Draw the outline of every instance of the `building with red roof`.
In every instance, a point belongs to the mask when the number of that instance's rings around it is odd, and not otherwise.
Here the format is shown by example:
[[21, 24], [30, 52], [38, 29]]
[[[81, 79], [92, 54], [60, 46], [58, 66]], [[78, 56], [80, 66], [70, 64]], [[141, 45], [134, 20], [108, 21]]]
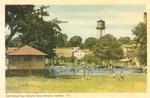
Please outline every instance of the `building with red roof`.
[[7, 67], [11, 69], [43, 69], [45, 64], [47, 54], [36, 49], [30, 46], [26, 45], [20, 48], [8, 48], [7, 52], [6, 50], [6, 55], [8, 60]]

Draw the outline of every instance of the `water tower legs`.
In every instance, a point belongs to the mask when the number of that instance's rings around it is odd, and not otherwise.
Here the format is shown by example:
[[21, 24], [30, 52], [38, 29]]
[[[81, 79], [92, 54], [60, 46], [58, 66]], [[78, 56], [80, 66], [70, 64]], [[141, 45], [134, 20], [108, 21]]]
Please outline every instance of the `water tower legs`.
[[102, 34], [102, 30], [100, 30], [100, 37], [99, 37], [100, 39], [103, 35]]

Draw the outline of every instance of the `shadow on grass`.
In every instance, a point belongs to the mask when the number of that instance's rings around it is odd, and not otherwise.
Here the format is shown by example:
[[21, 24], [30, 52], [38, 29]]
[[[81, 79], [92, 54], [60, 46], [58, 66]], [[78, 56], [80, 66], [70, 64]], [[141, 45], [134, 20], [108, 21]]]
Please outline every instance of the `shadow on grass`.
[[63, 75], [61, 76], [50, 76], [45, 78], [50, 79], [79, 79], [83, 77], [85, 76], [83, 76], [79, 75], [81, 76], [75, 75]]
[[10, 70], [6, 70], [5, 72], [5, 76], [8, 77], [12, 77], [16, 76], [14, 77], [19, 76], [19, 77], [22, 76], [20, 77], [34, 76], [39, 76], [44, 77], [44, 71], [40, 69], [41, 70], [30, 70], [32, 71], [25, 70], [19, 69], [21, 70], [16, 69], [12, 69]]
[[31, 76], [40, 77], [45, 77], [47, 79], [78, 79], [83, 77], [85, 76], [81, 75], [80, 76], [78, 75], [63, 75], [59, 76], [49, 75], [45, 76], [44, 74], [44, 70], [43, 69], [39, 69], [33, 70], [29, 72], [28, 70], [24, 70], [20, 69], [21, 70], [15, 69], [10, 69], [12, 70], [7, 70], [5, 71], [6, 75], [5, 73], [6, 77], [27, 77]]
[[27, 71], [23, 70], [6, 70], [5, 74], [6, 72], [5, 76], [6, 74], [6, 77], [27, 77], [31, 76], [40, 77], [45, 77], [47, 79], [78, 79], [83, 77], [85, 76], [79, 75], [81, 76], [77, 75], [65, 75], [57, 76], [51, 75], [45, 76], [44, 74], [44, 70], [32, 70], [32, 72], [31, 73]]

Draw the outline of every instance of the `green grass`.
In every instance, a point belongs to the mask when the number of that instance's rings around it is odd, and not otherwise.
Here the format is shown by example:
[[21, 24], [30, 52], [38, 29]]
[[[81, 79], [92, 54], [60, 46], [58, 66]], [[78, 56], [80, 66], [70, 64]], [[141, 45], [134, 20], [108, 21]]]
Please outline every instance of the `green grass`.
[[83, 76], [61, 76], [54, 78], [47, 78], [40, 76], [35, 76], [17, 77], [7, 77], [6, 80], [6, 93], [74, 93], [79, 92], [83, 93], [102, 92], [146, 92], [147, 88], [146, 82], [147, 78], [146, 79], [146, 74], [131, 74], [129, 75], [125, 75], [125, 80], [123, 81], [113, 78], [109, 75], [90, 76], [89, 77], [88, 75], [89, 79], [85, 79], [87, 78]]

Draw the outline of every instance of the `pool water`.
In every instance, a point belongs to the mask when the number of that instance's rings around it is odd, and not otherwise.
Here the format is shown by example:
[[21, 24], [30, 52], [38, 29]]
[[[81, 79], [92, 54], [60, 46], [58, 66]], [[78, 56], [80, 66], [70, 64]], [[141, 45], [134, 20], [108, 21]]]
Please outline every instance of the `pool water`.
[[84, 70], [80, 67], [76, 67], [74, 71], [75, 73], [75, 74], [72, 72], [70, 68], [66, 67], [62, 66], [64, 67], [60, 66], [54, 66], [53, 69], [54, 72], [52, 73], [58, 76], [63, 75], [74, 75], [72, 74], [77, 75], [84, 75], [84, 73], [91, 75], [95, 75], [106, 74], [119, 73], [128, 74], [139, 73], [143, 73], [143, 69], [141, 68], [124, 68], [126, 67], [118, 68], [91, 68], [88, 70]]

